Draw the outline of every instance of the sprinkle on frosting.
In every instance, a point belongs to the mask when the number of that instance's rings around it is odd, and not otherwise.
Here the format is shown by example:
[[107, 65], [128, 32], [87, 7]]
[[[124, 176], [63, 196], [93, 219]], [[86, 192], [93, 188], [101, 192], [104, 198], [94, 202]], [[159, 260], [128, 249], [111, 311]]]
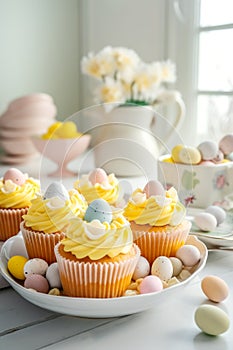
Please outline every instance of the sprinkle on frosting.
[[0, 208], [9, 208], [13, 209], [22, 208], [28, 208], [31, 204], [31, 200], [36, 197], [36, 195], [40, 190], [40, 186], [39, 181], [32, 178], [27, 178], [23, 185], [17, 185], [16, 183], [9, 179], [5, 181], [1, 177], [0, 182]]
[[146, 199], [142, 190], [136, 189], [133, 193], [127, 205], [124, 210], [124, 215], [129, 221], [133, 221], [138, 224], [148, 224], [152, 226], [160, 226], [169, 225], [173, 226], [177, 225], [182, 222], [186, 214], [186, 210], [184, 206], [179, 202], [177, 192], [173, 187], [166, 191], [164, 196], [160, 195], [153, 195]]

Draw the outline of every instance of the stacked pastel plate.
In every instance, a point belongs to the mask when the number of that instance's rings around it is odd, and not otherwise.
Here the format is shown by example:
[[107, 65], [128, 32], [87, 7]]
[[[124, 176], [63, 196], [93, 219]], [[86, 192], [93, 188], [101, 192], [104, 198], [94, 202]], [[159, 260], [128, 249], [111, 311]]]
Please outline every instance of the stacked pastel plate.
[[11, 164], [20, 164], [26, 162], [38, 154], [31, 140], [32, 136], [44, 133], [52, 123], [54, 123], [57, 111], [56, 107], [51, 96], [43, 93], [37, 93], [17, 98], [9, 104], [7, 109], [0, 117], [0, 147], [4, 150], [4, 154], [1, 159], [1, 162]]

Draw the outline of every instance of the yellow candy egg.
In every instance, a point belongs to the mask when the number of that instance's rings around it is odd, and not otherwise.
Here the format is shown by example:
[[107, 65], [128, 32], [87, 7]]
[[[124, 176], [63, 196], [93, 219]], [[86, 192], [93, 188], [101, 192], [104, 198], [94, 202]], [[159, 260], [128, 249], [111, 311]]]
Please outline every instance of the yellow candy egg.
[[62, 126], [59, 127], [56, 131], [56, 135], [57, 135], [61, 138], [70, 138], [77, 137], [77, 128], [75, 123], [71, 121], [67, 121], [69, 122], [64, 122]]
[[173, 159], [171, 158], [173, 157], [167, 157], [169, 158], [164, 158], [163, 161], [164, 162], [170, 163], [174, 163]]
[[172, 158], [174, 162], [180, 162], [180, 155], [179, 157], [180, 152], [184, 147], [185, 146], [181, 144], [177, 144], [179, 145], [174, 146], [171, 153]]
[[12, 275], [14, 277], [20, 280], [25, 280], [24, 270], [24, 266], [28, 260], [28, 259], [23, 256], [21, 256], [17, 255], [10, 258], [7, 265], [9, 271]]
[[199, 150], [197, 148], [189, 146], [186, 146], [181, 149], [179, 154], [180, 160], [181, 163], [186, 164], [190, 164], [194, 165], [200, 163], [201, 159], [201, 154]]

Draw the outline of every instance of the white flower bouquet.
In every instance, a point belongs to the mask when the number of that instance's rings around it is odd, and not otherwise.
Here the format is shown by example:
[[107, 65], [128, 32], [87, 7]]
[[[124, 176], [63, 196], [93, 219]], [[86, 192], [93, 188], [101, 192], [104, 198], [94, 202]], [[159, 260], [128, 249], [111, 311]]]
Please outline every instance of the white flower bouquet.
[[111, 103], [115, 106], [125, 104], [149, 105], [153, 106], [159, 102], [164, 102], [167, 100], [172, 100], [177, 92], [168, 90], [167, 83], [174, 83], [176, 80], [176, 68], [174, 63], [169, 60], [165, 61], [156, 61], [149, 63], [143, 62], [137, 54], [131, 49], [120, 47], [114, 47], [107, 46], [96, 54], [90, 53], [81, 60], [81, 69], [83, 73], [98, 80], [99, 84], [94, 92], [95, 102], [106, 104], [108, 110], [112, 108]]

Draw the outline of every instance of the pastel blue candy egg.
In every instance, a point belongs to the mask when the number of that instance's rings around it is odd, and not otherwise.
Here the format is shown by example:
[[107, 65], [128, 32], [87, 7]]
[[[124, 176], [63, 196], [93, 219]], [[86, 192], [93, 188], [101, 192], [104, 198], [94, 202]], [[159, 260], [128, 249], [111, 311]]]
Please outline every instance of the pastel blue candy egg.
[[90, 203], [86, 211], [84, 218], [85, 221], [90, 222], [94, 220], [99, 220], [101, 223], [106, 222], [111, 223], [112, 219], [112, 210], [110, 206], [105, 200], [101, 199], [96, 199]]

